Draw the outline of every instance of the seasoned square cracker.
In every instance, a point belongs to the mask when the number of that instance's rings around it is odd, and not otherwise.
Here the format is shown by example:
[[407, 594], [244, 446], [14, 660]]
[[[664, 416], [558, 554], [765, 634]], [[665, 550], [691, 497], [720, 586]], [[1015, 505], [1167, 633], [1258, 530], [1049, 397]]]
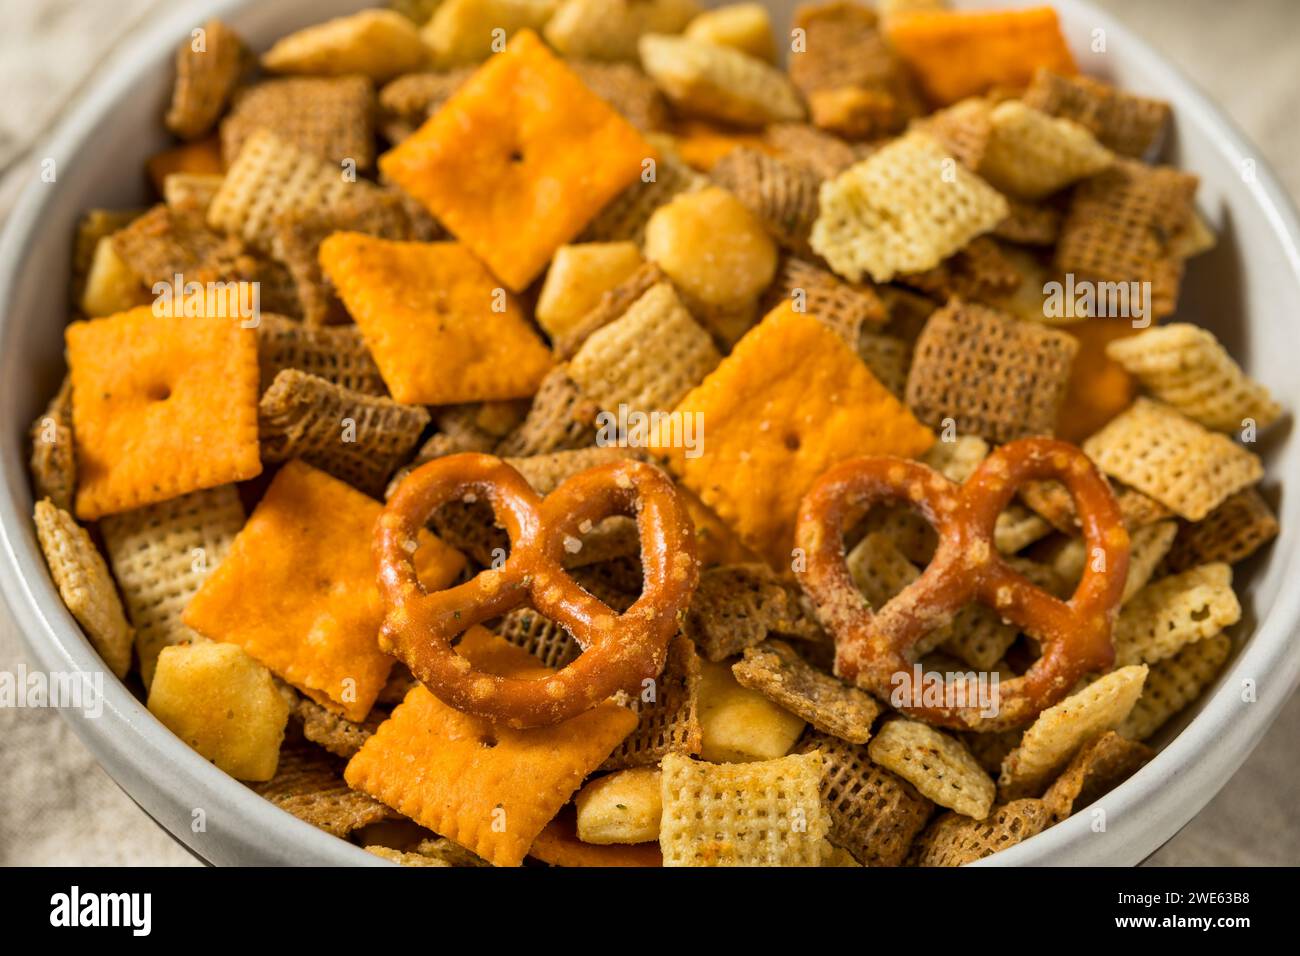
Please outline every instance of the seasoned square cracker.
[[355, 233], [334, 233], [320, 247], [321, 264], [362, 333], [395, 401], [405, 404], [444, 404], [532, 396], [551, 364], [550, 353], [527, 322], [518, 300], [504, 292], [468, 248], [458, 243], [395, 242]]
[[850, 281], [860, 281], [864, 274], [881, 283], [899, 274], [921, 272], [933, 268], [977, 236], [993, 229], [1010, 212], [1005, 198], [956, 161], [931, 135], [914, 131], [894, 141], [821, 186], [819, 197], [820, 211], [809, 238], [812, 248], [825, 258], [835, 272]]
[[823, 774], [821, 753], [814, 752], [743, 764], [710, 764], [672, 753], [664, 758], [662, 784], [663, 810], [660, 838], [665, 866], [818, 866], [822, 857], [822, 842], [831, 827], [820, 793]]
[[797, 314], [788, 304], [772, 311], [675, 409], [682, 414], [703, 413], [708, 429], [702, 455], [687, 459], [679, 448], [659, 447], [681, 479], [736, 532], [742, 541], [778, 568], [789, 567], [796, 512], [800, 498], [829, 466], [856, 455], [893, 454], [914, 458], [932, 445], [933, 435], [893, 398], [835, 333], [811, 316]]
[[136, 651], [145, 688], [150, 687], [157, 657], [165, 646], [203, 639], [181, 620], [185, 607], [214, 569], [223, 561], [244, 522], [244, 512], [235, 486], [223, 485], [103, 518], [100, 524], [109, 558], [135, 632]]
[[82, 627], [91, 643], [111, 672], [121, 679], [130, 668], [133, 636], [113, 580], [103, 559], [87, 531], [78, 525], [67, 511], [55, 505], [48, 498], [37, 502], [34, 512], [34, 520], [38, 539], [54, 582], [68, 610]]
[[[351, 786], [371, 795], [432, 830], [468, 848], [498, 866], [518, 866], [543, 829], [586, 778], [636, 726], [635, 714], [609, 701], [559, 724], [518, 731], [457, 711], [440, 701], [422, 686], [416, 686], [349, 763], [344, 777]], [[495, 662], [494, 672], [517, 677], [543, 677], [552, 672], [527, 653], [478, 627], [465, 634], [456, 650], [480, 668]]]
[[500, 55], [495, 55], [412, 136], [379, 159], [384, 173], [428, 208], [513, 291], [522, 291], [543, 269], [558, 247], [574, 239], [604, 205], [642, 174], [643, 161], [657, 155], [629, 122], [593, 93], [526, 29], [515, 36]]
[[1257, 482], [1264, 472], [1259, 457], [1223, 435], [1210, 431], [1168, 406], [1142, 397], [1083, 444], [1083, 449], [1102, 471], [1147, 495], [1188, 521], [1199, 521], [1235, 493]]
[[868, 694], [816, 669], [804, 661], [791, 646], [781, 641], [770, 640], [745, 650], [743, 659], [732, 666], [733, 675], [741, 685], [756, 690], [809, 723], [818, 730], [856, 744], [866, 743], [870, 739], [872, 724], [883, 708]]
[[[382, 505], [340, 481], [299, 461], [284, 464], [232, 545], [230, 553], [190, 602], [184, 613], [185, 624], [211, 639], [238, 644], [278, 675], [311, 698], [358, 723], [366, 717], [387, 678], [393, 659], [379, 649], [378, 636], [383, 614], [370, 546], [374, 524]], [[416, 565], [423, 583], [432, 589], [446, 586], [463, 568], [463, 558], [431, 535], [423, 534]]]
[[76, 513], [81, 519], [93, 519], [257, 475], [262, 467], [258, 453], [256, 415], [258, 372], [256, 332], [237, 319], [218, 316], [158, 317], [148, 305], [109, 317], [72, 323], [65, 333], [72, 388], [74, 432], [78, 470]]

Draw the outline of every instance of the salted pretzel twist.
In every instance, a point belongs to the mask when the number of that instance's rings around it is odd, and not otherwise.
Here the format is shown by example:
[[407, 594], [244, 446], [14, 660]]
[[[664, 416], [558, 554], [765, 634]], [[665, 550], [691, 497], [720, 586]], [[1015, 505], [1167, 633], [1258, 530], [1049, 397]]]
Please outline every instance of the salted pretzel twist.
[[[385, 613], [380, 646], [404, 662], [432, 693], [459, 710], [518, 728], [551, 725], [586, 711], [619, 690], [640, 693], [642, 681], [663, 671], [667, 648], [698, 581], [693, 524], [670, 478], [656, 466], [629, 459], [598, 466], [571, 477], [542, 499], [516, 470], [493, 455], [459, 454], [437, 459], [414, 470], [401, 482], [376, 524], [374, 548]], [[448, 590], [427, 592], [418, 581], [413, 562], [419, 531], [440, 505], [486, 499], [511, 540], [510, 553], [502, 565]], [[478, 671], [452, 647], [453, 640], [472, 626], [500, 616], [529, 601], [539, 613], [565, 626], [584, 651], [566, 667], [542, 679], [509, 678]], [[637, 518], [644, 578], [642, 595], [621, 615], [580, 587], [562, 567], [566, 548], [599, 521], [617, 513]]]
[[[806, 569], [799, 575], [802, 587], [814, 603], [823, 624], [836, 640], [836, 673], [888, 701], [913, 669], [912, 649], [920, 638], [949, 622], [972, 599], [988, 606], [1040, 642], [1042, 653], [1025, 674], [999, 683], [995, 713], [968, 701], [927, 705], [905, 696], [899, 709], [927, 722], [956, 729], [994, 731], [1021, 725], [1068, 694], [1082, 676], [1113, 664], [1112, 627], [1120, 605], [1129, 562], [1129, 539], [1108, 484], [1079, 449], [1062, 441], [1034, 438], [1005, 444], [986, 459], [961, 486], [919, 462], [887, 457], [853, 459], [825, 472], [801, 502], [795, 541], [806, 555]], [[995, 522], [1021, 484], [1040, 479], [1060, 479], [1074, 499], [1090, 558], [1072, 598], [1063, 602], [1033, 585], [1002, 558], [994, 544]], [[919, 578], [879, 609], [870, 609], [852, 579], [845, 557], [843, 536], [874, 504], [905, 503], [938, 531], [938, 545], [932, 561]]]

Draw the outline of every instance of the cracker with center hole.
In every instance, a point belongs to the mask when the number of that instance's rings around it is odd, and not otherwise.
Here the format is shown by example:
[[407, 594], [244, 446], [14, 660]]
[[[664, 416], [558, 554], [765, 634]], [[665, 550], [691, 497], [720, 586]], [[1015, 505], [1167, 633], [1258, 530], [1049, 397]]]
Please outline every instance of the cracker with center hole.
[[261, 58], [262, 66], [269, 72], [333, 76], [360, 74], [378, 82], [417, 69], [427, 64], [430, 53], [410, 20], [391, 10], [364, 10], [355, 14], [318, 23], [280, 38]]
[[1178, 531], [1177, 521], [1167, 520], [1150, 524], [1134, 530], [1130, 535], [1130, 553], [1129, 568], [1121, 601], [1124, 605], [1147, 586], [1170, 548]]
[[1054, 246], [1058, 240], [1061, 226], [1062, 214], [1056, 206], [1044, 203], [1035, 203], [1009, 198], [1008, 203], [1010, 211], [1007, 217], [995, 227], [992, 234], [997, 238], [1022, 245], [1041, 246]]
[[760, 692], [787, 710], [801, 717], [818, 730], [853, 743], [862, 744], [870, 740], [872, 724], [883, 708], [869, 695], [817, 670], [808, 664], [785, 642], [770, 640], [745, 649], [743, 659], [732, 666], [733, 674], [741, 685]]
[[1225, 634], [1220, 633], [1185, 646], [1175, 654], [1152, 665], [1141, 696], [1128, 716], [1118, 727], [1120, 733], [1133, 740], [1145, 740], [1151, 737], [1171, 719], [1200, 697], [1205, 688], [1218, 676], [1232, 649], [1232, 640]]
[[1182, 525], [1166, 557], [1166, 566], [1173, 572], [1183, 571], [1198, 565], [1214, 562], [1239, 563], [1279, 534], [1279, 524], [1270, 506], [1256, 488], [1251, 487], [1231, 495], [1199, 522]]
[[602, 765], [602, 769], [609, 770], [655, 765], [667, 754], [697, 755], [701, 749], [703, 736], [699, 712], [701, 664], [693, 642], [679, 634], [670, 643], [665, 668], [655, 681], [629, 702], [629, 709], [637, 715], [638, 725], [614, 750]]
[[[810, 316], [796, 313], [786, 304], [770, 312], [674, 410], [683, 415], [702, 413], [709, 429], [702, 456], [689, 458], [658, 436], [655, 443], [677, 475], [737, 533], [741, 540], [777, 568], [789, 566], [798, 501], [828, 467], [851, 457], [874, 454], [919, 455], [933, 443], [933, 435], [894, 398], [833, 331]], [[784, 476], [780, 483], [770, 480], [775, 473]]]
[[1002, 192], [1030, 201], [1042, 199], [1081, 179], [1094, 175], [1109, 166], [1114, 158], [1113, 154], [1098, 142], [1086, 127], [1067, 119], [1055, 118], [1014, 99], [995, 105], [990, 114], [991, 134], [977, 168], [980, 175]]
[[646, 169], [598, 212], [581, 234], [581, 241], [631, 241], [641, 245], [644, 239], [646, 226], [654, 212], [680, 195], [700, 190], [708, 185], [708, 179], [685, 164], [677, 157], [662, 151], [653, 167], [653, 175]]
[[279, 218], [286, 213], [325, 210], [351, 196], [374, 194], [379, 188], [364, 179], [348, 178], [344, 170], [281, 140], [271, 131], [263, 128], [252, 132], [227, 170], [222, 185], [208, 207], [206, 220], [213, 228], [238, 237], [257, 248], [277, 256], [281, 254], [277, 232]]
[[478, 400], [519, 398], [533, 394], [552, 361], [548, 350], [527, 322], [518, 300], [505, 291], [466, 247], [457, 243], [396, 242], [355, 233], [336, 233], [321, 243], [320, 262], [362, 333], [394, 399], [405, 404], [448, 404]]
[[886, 28], [888, 39], [932, 102], [945, 105], [998, 88], [1024, 88], [1040, 67], [1066, 74], [1076, 73], [1075, 61], [1063, 36], [1055, 10], [1047, 6], [1010, 11], [916, 11], [890, 16]]
[[130, 668], [133, 634], [108, 568], [88, 532], [78, 524], [66, 510], [55, 505], [48, 498], [37, 502], [34, 512], [34, 521], [38, 539], [52, 578], [63, 601], [109, 669], [122, 679]]
[[872, 762], [866, 746], [852, 744], [824, 734], [809, 730], [799, 747], [801, 751], [820, 750], [824, 763], [822, 794], [830, 814], [830, 838], [837, 845], [846, 849], [862, 864], [868, 866], [897, 866], [902, 864], [916, 836], [925, 826], [935, 805], [920, 794], [911, 784]]
[[256, 408], [258, 381], [256, 332], [236, 318], [200, 316], [156, 316], [152, 307], [142, 306], [115, 316], [70, 324], [65, 333], [72, 392], [75, 450], [78, 472], [76, 515], [88, 520], [181, 496], [188, 492], [254, 477], [262, 471], [256, 441]]
[[268, 781], [277, 773], [277, 765], [288, 717], [288, 703], [281, 695], [269, 671], [237, 647], [206, 642], [172, 646], [162, 649], [148, 694], [148, 709], [159, 721], [195, 751], [229, 775], [244, 781]]
[[1051, 785], [1042, 798], [1052, 814], [1054, 821], [1065, 819], [1077, 810], [1088, 806], [1133, 774], [1155, 755], [1150, 748], [1129, 739], [1114, 731], [1108, 731], [1088, 743], [1078, 752], [1064, 772]]
[[[556, 725], [518, 731], [461, 713], [441, 702], [422, 686], [416, 686], [349, 763], [345, 776], [351, 786], [370, 794], [409, 817], [500, 866], [518, 866], [543, 829], [586, 778], [636, 726], [636, 715], [610, 701]], [[534, 657], [479, 627], [469, 630], [456, 649], [474, 665], [507, 676], [540, 679], [553, 672], [539, 665]]]
[[1098, 734], [1117, 728], [1132, 710], [1141, 692], [1148, 670], [1146, 664], [1121, 667], [1105, 675], [1041, 713], [1025, 732], [1020, 744], [1003, 762], [998, 782], [998, 796], [1007, 800], [1040, 794], [1052, 778], [1074, 755], [1087, 740]]
[[621, 317], [590, 335], [568, 364], [568, 374], [582, 391], [607, 411], [617, 412], [624, 405], [630, 413], [668, 412], [722, 360], [707, 332], [692, 318], [669, 282], [663, 282], [646, 291]]
[[814, 636], [816, 627], [803, 612], [797, 593], [780, 579], [764, 564], [721, 565], [703, 571], [682, 624], [682, 632], [692, 639], [709, 661], [717, 662], [738, 654], [774, 634], [810, 638]]
[[351, 721], [329, 710], [310, 698], [296, 694], [292, 712], [301, 723], [303, 738], [339, 757], [348, 758], [355, 754], [387, 715], [384, 711], [375, 710], [362, 722]]
[[287, 745], [281, 752], [279, 769], [271, 780], [253, 787], [254, 791], [277, 807], [326, 832], [341, 838], [356, 830], [398, 816], [390, 808], [368, 796], [349, 787], [341, 777], [342, 763], [310, 743]]
[[374, 133], [375, 96], [373, 86], [365, 76], [293, 77], [266, 80], [241, 89], [234, 99], [229, 112], [222, 121], [220, 131], [223, 160], [228, 167], [237, 158], [246, 140], [258, 129], [270, 129], [285, 143], [337, 166], [351, 162], [354, 169], [364, 171], [373, 166], [375, 156]]
[[1003, 254], [998, 243], [988, 236], [979, 236], [934, 268], [923, 272], [899, 275], [897, 281], [939, 300], [946, 300], [954, 296], [988, 302], [995, 302], [1014, 293], [1024, 280], [1022, 274], [1009, 258]]
[[741, 147], [728, 153], [709, 171], [712, 179], [730, 191], [756, 216], [782, 247], [796, 253], [808, 253], [808, 238], [818, 214], [818, 194], [821, 178], [809, 169], [787, 162], [756, 149]]
[[1028, 797], [996, 806], [984, 820], [976, 820], [951, 812], [939, 817], [918, 839], [909, 863], [923, 867], [953, 867], [966, 865], [1018, 844], [1046, 829], [1052, 822], [1052, 815], [1044, 801]]
[[819, 214], [810, 236], [811, 247], [826, 260], [837, 274], [851, 281], [860, 281], [864, 274], [881, 283], [899, 274], [921, 272], [933, 268], [977, 236], [994, 228], [1009, 212], [1005, 198], [952, 158], [934, 138], [922, 132], [913, 132], [895, 140], [820, 187]]
[[379, 159], [383, 172], [415, 197], [514, 291], [522, 291], [543, 269], [557, 248], [573, 240], [606, 204], [641, 175], [644, 161], [658, 155], [629, 122], [591, 91], [530, 32], [526, 30], [513, 37], [502, 54], [493, 56], [416, 133]]
[[1201, 565], [1148, 584], [1134, 595], [1124, 606], [1115, 625], [1113, 638], [1118, 666], [1140, 663], [1153, 663], [1171, 656], [1188, 644], [1210, 637], [1240, 620], [1242, 609], [1232, 587], [1232, 571], [1229, 565], [1217, 562]]
[[61, 386], [44, 411], [31, 425], [28, 433], [31, 444], [29, 466], [35, 499], [49, 498], [56, 507], [69, 512], [73, 507], [77, 479], [73, 432], [71, 377], [65, 374]]
[[[298, 460], [283, 465], [230, 548], [230, 553], [190, 602], [184, 613], [185, 624], [211, 639], [238, 644], [278, 675], [311, 698], [357, 723], [365, 719], [387, 678], [393, 660], [378, 647], [383, 610], [370, 551], [373, 527], [382, 505], [348, 485]], [[463, 557], [432, 536], [422, 532], [415, 562], [423, 586], [440, 589], [450, 583], [463, 568]]]
[[270, 464], [298, 458], [371, 495], [380, 495], [393, 472], [409, 456], [429, 420], [428, 412], [421, 406], [399, 404], [388, 399], [356, 392], [297, 369], [282, 369], [259, 402], [259, 429], [262, 459]]
[[[1062, 272], [1098, 284], [1097, 295], [1129, 292], [1129, 310], [1123, 311], [1123, 298], [1108, 299], [1106, 306], [1123, 317], [1153, 321], [1175, 311], [1184, 262], [1174, 242], [1193, 214], [1193, 201], [1199, 181], [1195, 175], [1167, 166], [1150, 166], [1122, 158], [1102, 172], [1081, 182], [1073, 191], [1055, 254], [1055, 266]], [[1129, 283], [1150, 283], [1138, 287], [1140, 294], [1134, 295]], [[1132, 301], [1136, 296], [1143, 306], [1140, 316]]]
[[872, 761], [911, 783], [922, 795], [936, 804], [977, 820], [987, 817], [994, 800], [996, 789], [992, 779], [960, 741], [923, 723], [903, 718], [886, 721], [868, 745], [868, 753]]
[[954, 299], [931, 316], [918, 339], [906, 389], [907, 405], [920, 420], [937, 429], [949, 418], [959, 433], [976, 435], [997, 444], [1028, 436], [1052, 436], [1078, 344], [1065, 332], [1016, 320], [999, 310]]
[[498, 453], [509, 456], [526, 456], [589, 446], [595, 443], [595, 420], [600, 410], [598, 405], [584, 394], [568, 373], [568, 365], [556, 365], [543, 377], [523, 422], [502, 440], [497, 448]]
[[251, 57], [241, 38], [221, 21], [212, 18], [178, 47], [175, 58], [176, 75], [164, 124], [170, 132], [185, 140], [196, 140], [210, 132], [227, 105], [240, 79], [250, 64]]
[[598, 845], [584, 842], [578, 838], [574, 809], [567, 805], [540, 832], [529, 851], [529, 856], [552, 867], [662, 867], [663, 857], [658, 842], [634, 844], [612, 844]]
[[649, 132], [661, 129], [669, 123], [667, 104], [662, 94], [652, 80], [638, 68], [628, 63], [607, 63], [591, 60], [565, 60], [568, 66], [592, 92], [610, 105], [640, 131]]
[[323, 379], [342, 388], [372, 396], [383, 396], [386, 392], [382, 378], [356, 326], [312, 327], [272, 314], [263, 314], [258, 327], [258, 342], [260, 373], [260, 387], [263, 393], [282, 370], [291, 369]]
[[1199, 521], [1236, 492], [1257, 482], [1264, 474], [1260, 458], [1223, 435], [1211, 432], [1172, 408], [1145, 398], [1141, 398], [1084, 443], [1083, 450], [1103, 472], [1146, 494], [1188, 521]]
[[858, 348], [865, 328], [882, 326], [886, 319], [884, 304], [871, 285], [847, 283], [807, 259], [785, 254], [779, 261], [777, 271], [762, 300], [762, 309], [767, 312], [788, 301], [799, 311], [804, 311], [831, 327], [852, 348]]
[[788, 78], [773, 66], [737, 50], [676, 36], [649, 34], [639, 39], [638, 48], [642, 66], [677, 109], [684, 113], [745, 127], [760, 127], [773, 122], [800, 120], [804, 118], [805, 110], [797, 92]]
[[1023, 96], [1024, 104], [1054, 116], [1070, 119], [1088, 128], [1103, 145], [1121, 155], [1140, 159], [1152, 155], [1164, 140], [1171, 118], [1171, 108], [1167, 102], [1141, 96], [1121, 90], [1084, 75], [1064, 76], [1047, 68], [1038, 69]]
[[742, 764], [710, 764], [672, 753], [663, 759], [663, 811], [660, 840], [665, 866], [818, 866], [822, 857], [822, 843], [831, 826], [821, 795], [823, 764], [821, 753], [813, 752]]
[[157, 657], [163, 647], [202, 639], [181, 620], [185, 607], [214, 569], [223, 561], [244, 522], [244, 511], [234, 485], [222, 485], [105, 518], [99, 523], [110, 562], [135, 632], [136, 651], [144, 684], [150, 687]]
[[861, 152], [852, 145], [835, 135], [819, 129], [807, 123], [789, 122], [772, 124], [765, 128], [763, 138], [765, 144], [774, 149], [779, 156], [787, 161], [811, 170], [822, 179], [834, 178], [862, 157]]
[[1251, 421], [1259, 428], [1266, 428], [1280, 417], [1282, 409], [1265, 387], [1249, 378], [1227, 351], [1209, 331], [1186, 323], [1174, 323], [1111, 342], [1107, 348], [1107, 355], [1136, 377], [1153, 397], [1208, 428], [1229, 433], [1238, 432]]

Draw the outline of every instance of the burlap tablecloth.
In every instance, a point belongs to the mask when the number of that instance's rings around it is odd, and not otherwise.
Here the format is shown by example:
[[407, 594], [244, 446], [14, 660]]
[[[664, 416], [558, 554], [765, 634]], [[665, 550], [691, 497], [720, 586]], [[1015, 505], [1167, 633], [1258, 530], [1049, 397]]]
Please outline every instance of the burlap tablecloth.
[[[0, 709], [0, 865], [137, 865], [195, 865], [192, 857], [157, 827], [118, 789], [54, 711]], [[1300, 195], [1300, 124], [1296, 124], [1296, 41], [1300, 34], [1300, 3], [1295, 0], [1250, 0], [1227, 7], [1219, 0], [1101, 0], [1102, 4], [1182, 66], [1245, 130], [1294, 195]], [[46, 135], [118, 41], [165, 3], [155, 0], [0, 0], [0, 194], [0, 218], [8, 210], [16, 192], [40, 170], [32, 146]], [[1300, 695], [1291, 701], [1265, 740], [1213, 803], [1149, 861], [1156, 865], [1300, 864], [1300, 814], [1296, 810], [1300, 765], [1294, 757], [1300, 737]], [[0, 607], [0, 670], [15, 671], [22, 656], [6, 611]]]

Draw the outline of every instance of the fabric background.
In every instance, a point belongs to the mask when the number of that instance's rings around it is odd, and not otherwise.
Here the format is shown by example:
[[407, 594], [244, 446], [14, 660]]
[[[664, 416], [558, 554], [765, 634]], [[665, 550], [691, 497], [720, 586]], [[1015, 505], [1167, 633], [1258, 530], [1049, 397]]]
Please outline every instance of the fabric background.
[[[52, 711], [0, 709], [0, 865], [196, 865], [196, 861], [130, 801], [80, 744], [62, 718]], [[1098, 0], [1178, 64], [1230, 114], [1281, 177], [1293, 196], [1300, 196], [1300, 123], [1296, 123], [1296, 38], [1300, 36], [1300, 3], [1295, 0], [1243, 0], [1226, 6], [1219, 0]], [[0, 0], [0, 221], [37, 166], [31, 154], [116, 44], [166, 0]], [[1149, 861], [1150, 865], [1251, 865], [1300, 863], [1300, 814], [1295, 810], [1300, 771], [1295, 755], [1300, 736], [1300, 698], [1292, 699], [1260, 746], [1215, 800]], [[7, 611], [0, 606], [0, 670], [14, 670], [22, 656]]]

